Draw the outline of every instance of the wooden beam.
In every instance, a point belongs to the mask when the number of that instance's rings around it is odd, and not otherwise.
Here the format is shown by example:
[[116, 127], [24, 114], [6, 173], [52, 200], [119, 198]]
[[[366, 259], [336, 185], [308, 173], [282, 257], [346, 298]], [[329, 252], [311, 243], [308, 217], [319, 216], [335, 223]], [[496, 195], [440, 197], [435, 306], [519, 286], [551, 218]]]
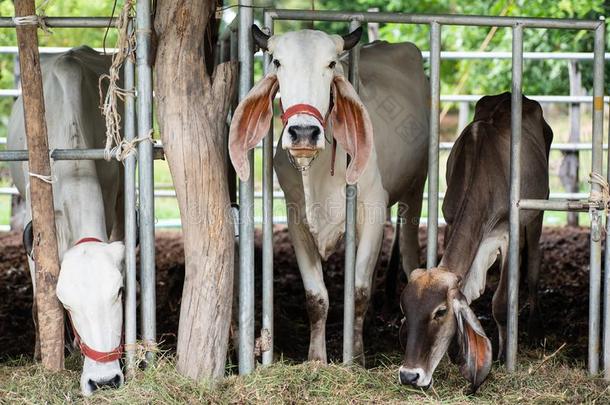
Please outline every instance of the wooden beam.
[[[37, 307], [37, 323], [39, 334], [42, 363], [47, 369], [60, 370], [64, 368], [64, 317], [63, 308], [56, 296], [55, 290], [60, 269], [56, 236], [52, 184], [48, 180], [51, 176], [41, 69], [38, 48], [37, 25], [18, 25], [16, 29], [19, 51], [19, 60], [21, 68], [21, 80], [25, 127], [29, 158], [29, 172], [38, 176], [29, 177], [30, 199], [34, 237], [33, 244], [36, 272], [36, 286], [35, 299]], [[18, 17], [35, 15], [35, 0], [15, 0], [15, 15]]]

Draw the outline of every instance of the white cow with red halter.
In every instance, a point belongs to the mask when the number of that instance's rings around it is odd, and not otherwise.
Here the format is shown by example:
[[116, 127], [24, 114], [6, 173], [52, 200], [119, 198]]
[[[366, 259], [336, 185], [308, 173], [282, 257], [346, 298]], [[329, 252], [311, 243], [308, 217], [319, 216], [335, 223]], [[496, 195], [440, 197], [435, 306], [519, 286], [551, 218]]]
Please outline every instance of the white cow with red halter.
[[413, 44], [376, 42], [362, 48], [360, 59], [360, 97], [344, 76], [348, 66], [341, 54], [356, 45], [361, 35], [361, 28], [343, 37], [312, 30], [303, 30], [269, 37], [253, 25], [253, 35], [257, 45], [271, 54], [273, 59], [268, 74], [256, 84], [235, 111], [229, 134], [230, 157], [241, 179], [246, 181], [250, 176], [247, 154], [267, 133], [272, 117], [272, 102], [277, 92], [281, 94], [282, 118], [284, 127], [275, 157], [275, 171], [286, 197], [289, 231], [295, 250], [305, 289], [311, 329], [309, 359], [327, 361], [325, 331], [328, 306], [328, 294], [324, 282], [321, 262], [333, 252], [345, 229], [345, 185], [358, 182], [356, 282], [355, 356], [363, 362], [362, 328], [370, 297], [373, 272], [379, 255], [388, 205], [401, 203], [399, 213], [406, 223], [401, 228], [401, 251], [404, 270], [410, 271], [419, 265], [419, 247], [417, 235], [427, 164], [429, 85], [423, 69], [421, 53]]
[[[123, 237], [122, 178], [119, 162], [82, 160], [78, 161], [52, 161], [52, 176], [56, 226], [61, 267], [56, 293], [69, 315], [78, 344], [84, 357], [81, 385], [82, 394], [88, 395], [101, 386], [120, 386], [124, 380], [119, 361], [122, 351], [122, 318], [123, 312], [121, 295], [123, 283], [122, 268], [124, 248], [123, 242], [109, 242]], [[110, 56], [103, 56], [86, 46], [46, 58], [42, 64], [45, 105], [50, 149], [65, 149], [104, 148], [106, 138], [104, 122], [99, 107], [98, 79], [103, 73], [107, 73], [111, 62]], [[14, 105], [9, 124], [8, 149], [26, 149], [22, 99], [18, 98]], [[29, 171], [27, 162], [10, 164], [13, 179], [22, 196], [29, 201]], [[30, 221], [24, 232], [24, 243], [30, 254], [37, 255], [36, 249], [31, 250], [34, 231]], [[34, 261], [29, 262], [33, 283], [35, 279]], [[25, 224], [31, 220], [31, 213], [28, 207]]]

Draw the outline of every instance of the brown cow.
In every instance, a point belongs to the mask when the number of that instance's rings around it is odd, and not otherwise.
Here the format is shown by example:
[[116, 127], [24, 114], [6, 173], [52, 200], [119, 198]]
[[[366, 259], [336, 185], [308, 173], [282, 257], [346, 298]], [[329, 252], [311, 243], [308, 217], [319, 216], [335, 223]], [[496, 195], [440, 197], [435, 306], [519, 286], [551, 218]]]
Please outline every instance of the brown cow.
[[[462, 132], [450, 154], [447, 167], [447, 191], [443, 206], [443, 213], [448, 225], [445, 240], [445, 253], [439, 267], [428, 271], [420, 269], [413, 271], [401, 298], [404, 320], [399, 334], [405, 349], [404, 361], [399, 371], [399, 382], [425, 388], [431, 384], [434, 370], [448, 348], [451, 360], [459, 365], [462, 375], [470, 381], [473, 393], [488, 376], [491, 365], [491, 344], [469, 304], [484, 292], [487, 270], [499, 259], [501, 267], [501, 279], [493, 298], [493, 314], [499, 330], [499, 356], [501, 356], [506, 338], [506, 327], [509, 208], [509, 174], [511, 119], [511, 93], [484, 97], [477, 103], [473, 122]], [[543, 117], [542, 110], [538, 103], [523, 97], [521, 180], [521, 198], [544, 199], [548, 197], [548, 157], [553, 134]], [[543, 212], [522, 210], [520, 217], [520, 249], [528, 274], [530, 321], [532, 328], [539, 323], [537, 304], [537, 285], [540, 262], [539, 238], [542, 226]]]

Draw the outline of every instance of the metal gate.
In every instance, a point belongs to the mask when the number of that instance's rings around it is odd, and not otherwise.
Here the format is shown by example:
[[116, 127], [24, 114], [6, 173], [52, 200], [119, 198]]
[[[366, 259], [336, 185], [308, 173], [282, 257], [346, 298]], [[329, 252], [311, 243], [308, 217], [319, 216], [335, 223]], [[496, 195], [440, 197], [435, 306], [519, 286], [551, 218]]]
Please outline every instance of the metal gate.
[[[605, 21], [538, 18], [408, 14], [398, 13], [291, 10], [269, 9], [263, 12], [265, 26], [272, 33], [275, 20], [336, 21], [349, 22], [352, 29], [363, 23], [391, 23], [429, 25], [430, 29], [430, 74], [431, 96], [430, 135], [428, 154], [428, 199], [427, 268], [436, 267], [438, 229], [439, 131], [441, 32], [444, 25], [506, 27], [512, 29], [512, 72], [510, 186], [510, 202], [508, 326], [506, 361], [507, 369], [512, 372], [516, 366], [518, 322], [519, 258], [519, 210], [589, 211], [591, 226], [589, 340], [588, 369], [590, 374], [597, 374], [599, 369], [601, 284], [601, 247], [602, 223], [607, 201], [601, 197], [601, 185], [597, 182], [592, 183], [588, 200], [575, 201], [559, 200], [520, 200], [520, 155], [522, 113], [523, 29], [540, 28], [594, 31], [593, 84], [593, 100], [592, 173], [602, 175], [603, 134]], [[254, 238], [253, 177], [249, 181], [240, 183], [240, 278], [239, 298], [240, 320], [239, 370], [242, 375], [254, 370]], [[273, 337], [273, 249], [272, 245], [273, 207], [273, 127], [263, 142], [263, 294], [262, 323], [263, 332]], [[346, 194], [346, 236], [343, 361], [348, 364], [352, 362], [353, 352], [355, 233], [355, 188], [348, 186]], [[250, 29], [253, 22], [252, 0], [241, 0], [239, 9], [238, 26], [230, 25], [221, 39], [220, 48], [234, 50], [236, 40], [238, 49], [237, 56], [240, 62], [239, 99], [245, 97], [253, 83], [253, 56]], [[610, 275], [606, 272], [603, 328], [605, 379], [610, 378]], [[350, 82], [356, 83], [359, 53], [357, 46], [350, 54]], [[273, 352], [273, 348], [263, 354], [263, 364], [272, 363]], [[606, 249], [605, 264], [610, 267], [610, 255]], [[252, 171], [254, 159], [252, 150], [249, 158]], [[269, 62], [266, 55], [265, 64]]]

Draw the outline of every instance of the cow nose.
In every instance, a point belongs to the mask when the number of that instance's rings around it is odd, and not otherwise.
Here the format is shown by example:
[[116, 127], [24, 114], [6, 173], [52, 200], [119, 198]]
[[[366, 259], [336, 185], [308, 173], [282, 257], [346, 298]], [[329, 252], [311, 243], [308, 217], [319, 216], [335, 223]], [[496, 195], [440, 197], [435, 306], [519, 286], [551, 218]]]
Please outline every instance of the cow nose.
[[91, 379], [88, 380], [88, 384], [92, 392], [104, 387], [111, 388], [119, 388], [121, 384], [121, 377], [118, 373], [115, 376], [107, 380], [95, 381]]
[[317, 142], [321, 131], [319, 127], [314, 125], [292, 125], [287, 129], [293, 143], [309, 143], [315, 145]]
[[416, 385], [417, 382], [419, 378], [419, 373], [415, 372], [412, 372], [408, 370], [400, 370], [399, 375], [400, 383], [404, 385], [408, 384], [412, 385]]

